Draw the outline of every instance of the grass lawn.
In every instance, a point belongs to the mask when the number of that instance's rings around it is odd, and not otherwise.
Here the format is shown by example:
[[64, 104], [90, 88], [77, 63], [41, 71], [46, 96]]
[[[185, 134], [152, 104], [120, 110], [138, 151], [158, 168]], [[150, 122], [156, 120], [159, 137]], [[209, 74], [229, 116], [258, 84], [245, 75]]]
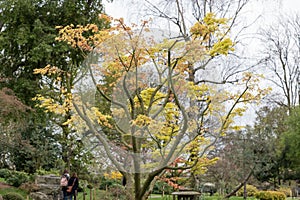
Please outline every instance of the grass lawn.
[[3, 195], [9, 193], [17, 193], [24, 197], [24, 199], [26, 199], [28, 194], [23, 190], [21, 190], [17, 188], [3, 188], [1, 189], [0, 190], [0, 195]]
[[[165, 195], [163, 198], [162, 195], [156, 194], [152, 194], [150, 198], [150, 200], [173, 200], [173, 197], [170, 195]], [[203, 196], [199, 197], [199, 200], [201, 199], [202, 200], [219, 200], [223, 199], [219, 196]], [[232, 197], [228, 200], [243, 200], [243, 197]], [[254, 200], [256, 199], [252, 197], [248, 197], [247, 200]]]
[[[92, 190], [86, 189], [85, 191], [86, 195], [83, 194], [83, 192], [79, 192], [77, 198], [77, 200], [102, 200], [104, 199], [104, 197], [108, 196], [108, 193], [106, 191], [100, 190]], [[14, 187], [10, 188], [1, 188], [0, 191], [0, 195], [2, 195], [8, 193], [17, 193], [21, 195], [26, 199], [28, 194], [24, 191], [17, 188], [12, 188]], [[151, 194], [149, 200], [173, 200], [173, 197], [170, 195], [165, 195], [163, 198], [161, 194]], [[202, 196], [198, 199], [201, 200], [222, 200], [222, 197], [218, 196]], [[232, 197], [228, 200], [243, 200], [243, 197], [239, 197], [233, 196], [235, 197]], [[247, 200], [256, 200], [256, 199], [252, 197], [248, 197]], [[290, 197], [286, 199], [289, 200], [296, 199]], [[90, 196], [91, 194], [93, 198], [91, 199]]]

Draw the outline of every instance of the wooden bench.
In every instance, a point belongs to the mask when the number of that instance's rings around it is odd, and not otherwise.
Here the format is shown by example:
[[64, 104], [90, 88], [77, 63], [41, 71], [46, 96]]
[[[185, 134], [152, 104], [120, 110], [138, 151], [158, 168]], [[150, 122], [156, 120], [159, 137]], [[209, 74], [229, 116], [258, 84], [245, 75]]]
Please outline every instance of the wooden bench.
[[[173, 200], [197, 200], [197, 197], [201, 195], [201, 193], [196, 191], [176, 191], [178, 192], [174, 192], [172, 193], [173, 199]], [[177, 199], [176, 198], [177, 196]]]

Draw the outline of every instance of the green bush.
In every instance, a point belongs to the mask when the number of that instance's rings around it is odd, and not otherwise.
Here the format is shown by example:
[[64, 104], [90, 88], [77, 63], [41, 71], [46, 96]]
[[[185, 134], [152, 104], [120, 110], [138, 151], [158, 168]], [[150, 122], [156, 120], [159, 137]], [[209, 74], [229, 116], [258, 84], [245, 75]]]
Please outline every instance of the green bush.
[[[255, 186], [251, 185], [246, 185], [247, 192], [247, 196], [251, 197], [254, 196], [255, 196], [255, 195], [258, 191], [258, 190]], [[243, 187], [239, 189], [236, 194], [238, 195], [236, 196], [243, 196], [244, 192], [244, 188]]]
[[6, 194], [5, 194], [1, 197], [3, 197], [3, 200], [24, 200], [24, 199], [20, 194], [16, 193], [8, 193]]
[[0, 177], [6, 179], [11, 176], [12, 172], [11, 170], [7, 169], [0, 169]]
[[286, 196], [283, 192], [273, 191], [260, 191], [255, 194], [255, 196], [256, 198], [262, 200], [286, 200]]
[[103, 179], [100, 184], [99, 187], [99, 189], [104, 190], [105, 190], [111, 186], [116, 184], [120, 184], [120, 181], [112, 179]]
[[152, 193], [157, 194], [162, 194], [164, 191], [164, 194], [171, 194], [171, 193], [173, 190], [174, 189], [165, 182], [161, 181], [157, 181], [154, 186]]
[[14, 171], [8, 178], [6, 178], [7, 183], [15, 187], [19, 187], [20, 185], [29, 181], [30, 179], [30, 177], [27, 173], [23, 172]]

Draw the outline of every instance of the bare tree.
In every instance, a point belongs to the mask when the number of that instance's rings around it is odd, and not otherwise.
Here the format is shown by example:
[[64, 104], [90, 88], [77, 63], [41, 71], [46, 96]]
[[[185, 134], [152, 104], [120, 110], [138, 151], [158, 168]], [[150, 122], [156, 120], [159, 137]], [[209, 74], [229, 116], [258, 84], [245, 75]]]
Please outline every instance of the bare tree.
[[285, 106], [290, 110], [295, 106], [299, 104], [299, 84], [300, 70], [299, 66], [300, 56], [300, 19], [298, 15], [294, 16], [288, 17], [280, 16], [278, 22], [263, 30], [260, 34], [262, 38], [260, 39], [264, 44], [263, 57], [265, 60], [264, 64], [270, 75], [268, 79], [275, 87], [275, 94], [270, 100], [281, 106]]

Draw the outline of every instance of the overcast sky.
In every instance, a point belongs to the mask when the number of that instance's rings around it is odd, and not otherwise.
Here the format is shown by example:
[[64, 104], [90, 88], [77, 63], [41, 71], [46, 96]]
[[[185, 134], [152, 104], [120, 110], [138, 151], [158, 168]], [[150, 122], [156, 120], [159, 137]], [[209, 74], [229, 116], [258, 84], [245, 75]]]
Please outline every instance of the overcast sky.
[[[260, 15], [262, 15], [265, 21], [268, 22], [272, 21], [276, 15], [280, 14], [289, 13], [300, 13], [300, 0], [252, 0], [252, 3], [247, 5], [248, 14], [250, 18], [254, 18]], [[111, 3], [106, 2], [108, 1], [104, 1], [106, 13], [116, 18], [122, 17], [128, 22], [135, 22], [140, 20], [143, 16], [140, 10], [141, 6], [140, 4], [141, 0], [115, 0]], [[152, 2], [156, 0], [152, 0]]]
[[[248, 4], [244, 10], [243, 15], [247, 19], [245, 23], [250, 23], [258, 18], [255, 24], [251, 28], [247, 30], [249, 34], [247, 43], [252, 45], [248, 47], [249, 52], [252, 52], [250, 49], [254, 48], [257, 49], [257, 44], [255, 39], [252, 34], [258, 32], [260, 28], [263, 28], [274, 23], [276, 23], [280, 16], [290, 15], [295, 14], [300, 14], [300, 0], [252, 0], [251, 4]], [[142, 7], [141, 2], [144, 2], [144, 0], [114, 0], [113, 3], [109, 3], [106, 1], [104, 1], [105, 5], [105, 10], [107, 14], [115, 18], [123, 17], [126, 23], [138, 23], [144, 16], [146, 20], [145, 13], [141, 9]], [[253, 118], [253, 114], [254, 110], [257, 110], [256, 106], [252, 106], [252, 112], [246, 113], [249, 117], [243, 118], [246, 120]], [[158, 1], [160, 0], [151, 0], [151, 2]], [[254, 52], [258, 51], [253, 51]]]

